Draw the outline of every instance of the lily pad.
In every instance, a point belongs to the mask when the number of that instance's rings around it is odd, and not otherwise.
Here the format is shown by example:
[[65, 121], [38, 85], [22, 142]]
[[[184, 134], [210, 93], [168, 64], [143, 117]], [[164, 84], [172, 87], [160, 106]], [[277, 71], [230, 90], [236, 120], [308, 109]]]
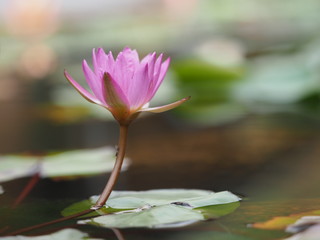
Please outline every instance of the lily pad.
[[[111, 171], [113, 167], [115, 159], [115, 152], [113, 148], [109, 147], [81, 150], [74, 150], [60, 153], [50, 154], [42, 156], [32, 156], [14, 155], [0, 156], [0, 182], [10, 181], [22, 177], [26, 177], [34, 175], [35, 173], [39, 173], [42, 178], [60, 178], [76, 176], [76, 177], [93, 175]], [[125, 170], [128, 166], [128, 159], [125, 159], [122, 170]]]
[[[201, 190], [175, 189], [158, 189], [160, 190], [138, 191], [113, 191], [105, 206], [96, 212], [102, 216], [95, 217], [87, 220], [82, 220], [77, 223], [82, 224], [89, 224], [109, 228], [129, 228], [138, 227], [157, 228], [180, 227], [204, 220], [219, 217], [233, 212], [239, 205], [240, 198], [237, 196], [227, 191], [214, 193], [216, 192]], [[94, 204], [98, 196], [92, 196], [89, 201], [84, 201], [74, 204], [62, 211], [63, 216], [70, 215], [88, 208]]]
[[297, 102], [309, 94], [319, 90], [318, 81], [318, 75], [317, 70], [306, 60], [305, 56], [295, 55], [297, 56], [273, 56], [261, 58], [252, 63], [251, 70], [247, 80], [237, 87], [234, 92], [236, 97], [245, 102], [253, 104], [258, 103], [261, 105], [261, 102], [265, 103], [286, 104]]
[[[127, 209], [140, 208], [149, 205], [153, 206], [155, 205], [159, 205], [177, 203], [177, 205], [186, 205], [191, 207], [196, 208], [213, 205], [230, 203], [239, 201], [241, 199], [239, 197], [227, 191], [219, 192], [216, 193], [211, 191], [203, 190], [172, 189], [158, 189], [160, 190], [138, 191], [113, 191], [109, 199], [106, 204], [109, 207], [116, 209]], [[94, 196], [89, 199], [94, 203], [95, 203], [99, 196]]]
[[200, 211], [195, 211], [191, 209], [180, 206], [172, 205], [163, 205], [161, 206], [157, 206], [146, 209], [140, 209], [135, 211], [131, 211], [121, 212], [113, 214], [101, 216], [92, 219], [86, 220], [78, 221], [79, 224], [90, 224], [110, 228], [123, 228], [140, 227], [157, 228], [166, 227], [170, 227], [170, 224], [174, 224], [173, 226], [175, 227], [177, 223], [193, 223], [197, 221], [204, 220], [204, 216], [202, 215]]
[[[52, 155], [45, 157], [42, 165], [41, 174], [42, 177], [51, 177], [76, 176], [81, 176], [98, 174], [111, 171], [113, 167], [115, 160], [115, 152], [113, 148], [109, 147], [102, 148], [83, 150], [78, 150], [70, 151]], [[128, 159], [125, 159], [122, 170], [125, 170], [128, 166]]]
[[36, 173], [38, 169], [38, 162], [39, 162], [38, 158], [34, 157], [24, 156], [18, 156], [11, 155], [7, 156], [1, 156], [0, 159], [0, 182], [4, 182], [12, 180], [23, 177], [30, 176]]
[[[93, 203], [91, 201], [87, 200], [83, 200], [83, 201], [78, 202], [71, 205], [61, 211], [62, 216], [69, 216], [83, 211], [89, 209], [93, 206]], [[101, 214], [100, 215], [97, 211], [84, 215], [80, 217], [93, 217], [100, 216]], [[121, 210], [112, 211], [114, 210], [110, 208], [103, 208], [104, 213], [106, 214], [116, 212]], [[103, 210], [99, 210], [99, 212], [101, 211]]]
[[89, 238], [88, 234], [75, 229], [64, 229], [48, 235], [36, 236], [28, 237], [30, 236], [14, 236], [4, 237], [0, 237], [1, 240], [56, 240], [60, 239], [77, 240], [103, 240], [101, 239], [93, 238]]

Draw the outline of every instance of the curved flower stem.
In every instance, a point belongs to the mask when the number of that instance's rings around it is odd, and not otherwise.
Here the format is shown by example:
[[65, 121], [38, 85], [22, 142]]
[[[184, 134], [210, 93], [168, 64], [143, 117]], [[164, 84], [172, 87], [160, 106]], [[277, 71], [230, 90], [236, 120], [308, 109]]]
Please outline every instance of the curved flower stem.
[[37, 173], [33, 175], [33, 176], [29, 181], [20, 194], [14, 202], [12, 206], [12, 208], [16, 208], [28, 195], [30, 192], [39, 181], [40, 179], [40, 175], [38, 171]]
[[116, 161], [110, 177], [102, 193], [96, 203], [91, 209], [96, 210], [101, 208], [105, 204], [111, 193], [120, 173], [125, 154], [127, 139], [128, 125], [124, 125], [120, 124], [120, 131], [118, 147], [118, 151], [116, 155]]

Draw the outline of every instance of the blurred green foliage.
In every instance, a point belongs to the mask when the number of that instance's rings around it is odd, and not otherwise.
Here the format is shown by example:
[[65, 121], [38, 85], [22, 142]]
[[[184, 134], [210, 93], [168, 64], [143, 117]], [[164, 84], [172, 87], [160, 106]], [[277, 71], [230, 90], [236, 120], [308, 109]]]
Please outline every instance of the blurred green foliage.
[[172, 67], [175, 72], [177, 76], [177, 87], [181, 95], [192, 95], [192, 101], [185, 107], [189, 107], [192, 105], [200, 105], [217, 104], [222, 103], [230, 99], [230, 87], [238, 80], [243, 76], [243, 72], [241, 68], [225, 68], [221, 67], [199, 60], [183, 60], [175, 63]]

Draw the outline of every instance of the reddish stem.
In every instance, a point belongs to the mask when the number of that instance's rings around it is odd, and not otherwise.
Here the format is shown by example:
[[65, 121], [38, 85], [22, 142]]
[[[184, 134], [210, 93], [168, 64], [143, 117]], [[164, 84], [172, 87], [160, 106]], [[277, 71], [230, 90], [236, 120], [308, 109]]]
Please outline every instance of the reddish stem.
[[6, 226], [0, 229], [0, 234], [7, 231], [9, 228], [9, 226]]
[[116, 157], [116, 161], [113, 169], [109, 179], [102, 193], [96, 203], [91, 209], [95, 210], [99, 209], [104, 206], [111, 193], [120, 173], [124, 158], [125, 154], [127, 138], [128, 129], [128, 125], [120, 125], [120, 130], [118, 147], [118, 151]]
[[[119, 137], [118, 150], [114, 167], [109, 179], [103, 191], [95, 205], [90, 209], [72, 215], [36, 225], [28, 227], [9, 233], [8, 235], [15, 235], [19, 234], [40, 228], [50, 225], [58, 223], [75, 218], [85, 215], [103, 207], [109, 197], [116, 182], [119, 176], [123, 162], [125, 154], [127, 138], [128, 129], [128, 125], [120, 125], [120, 133]], [[30, 181], [23, 191], [14, 204], [14, 206], [20, 203], [31, 190], [36, 183], [37, 179], [35, 175]], [[119, 237], [119, 232], [116, 233], [117, 237]]]
[[20, 194], [16, 199], [12, 206], [12, 208], [16, 208], [28, 195], [30, 192], [38, 182], [40, 178], [40, 174], [38, 172], [33, 175], [33, 176], [29, 181]]

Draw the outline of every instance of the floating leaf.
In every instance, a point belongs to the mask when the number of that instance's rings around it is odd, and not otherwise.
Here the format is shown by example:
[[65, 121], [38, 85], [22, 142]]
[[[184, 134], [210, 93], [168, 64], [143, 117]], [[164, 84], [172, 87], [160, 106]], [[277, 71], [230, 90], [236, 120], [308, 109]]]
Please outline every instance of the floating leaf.
[[[113, 167], [115, 159], [115, 152], [113, 148], [109, 147], [81, 150], [75, 150], [59, 153], [40, 156], [20, 156], [16, 155], [0, 156], [0, 182], [10, 181], [17, 178], [31, 176], [38, 172], [42, 178], [66, 178], [74, 176], [76, 177], [83, 176], [93, 175], [111, 171]], [[122, 170], [126, 169], [128, 165], [128, 159], [125, 160]]]
[[317, 68], [307, 60], [305, 56], [299, 55], [281, 56], [272, 56], [255, 59], [257, 60], [252, 63], [247, 80], [238, 85], [234, 92], [235, 97], [254, 106], [258, 103], [260, 107], [261, 103], [282, 104], [288, 104], [296, 102], [313, 93], [319, 91], [318, 76]]
[[[203, 190], [172, 189], [158, 189], [160, 190], [138, 191], [113, 191], [109, 199], [106, 204], [109, 207], [117, 209], [127, 209], [140, 208], [147, 205], [152, 205], [150, 206], [177, 203], [185, 203], [193, 208], [195, 208], [213, 205], [230, 203], [239, 201], [241, 199], [233, 194], [227, 191], [220, 192], [216, 193], [211, 191]], [[97, 201], [98, 196], [94, 196], [90, 199], [93, 203]]]
[[17, 156], [12, 155], [8, 156], [1, 156], [0, 159], [0, 182], [3, 182], [13, 180], [17, 178], [34, 175], [38, 169], [38, 162], [39, 162], [38, 158], [34, 157], [24, 156]]
[[[68, 216], [79, 213], [92, 207], [94, 203], [89, 200], [84, 200], [79, 202], [78, 202], [71, 205], [63, 210], [61, 213], [64, 216]], [[81, 218], [92, 217], [100, 216], [102, 214], [107, 214], [121, 211], [126, 210], [130, 210], [128, 209], [119, 209], [107, 208], [103, 208], [98, 211], [94, 212], [81, 216]]]
[[[212, 218], [216, 218], [230, 213], [236, 209], [239, 205], [240, 198], [233, 194], [227, 191], [215, 193], [211, 191], [201, 190], [173, 189], [158, 189], [160, 190], [138, 191], [113, 191], [105, 206], [98, 211], [101, 216], [87, 220], [79, 221], [80, 224], [90, 224], [110, 228], [119, 228], [146, 227], [150, 228], [177, 227], [188, 225], [195, 222]], [[97, 196], [92, 196], [89, 201], [84, 201], [74, 204], [63, 210], [62, 214], [65, 216], [87, 209], [95, 203]]]
[[173, 205], [166, 205], [151, 207], [147, 209], [123, 212], [102, 216], [97, 217], [89, 220], [78, 221], [79, 224], [91, 224], [104, 227], [111, 228], [119, 228], [142, 227], [155, 228], [167, 227], [171, 224], [182, 223], [192, 223], [200, 220], [204, 220], [204, 216], [200, 212], [187, 208], [179, 206]]
[[[75, 176], [92, 175], [112, 171], [115, 159], [115, 153], [113, 148], [107, 147], [103, 148], [92, 149], [86, 150], [78, 150], [70, 151], [52, 155], [45, 157], [42, 165], [41, 174], [42, 177], [52, 177]], [[128, 165], [128, 160], [125, 160], [123, 167], [123, 171]]]
[[84, 233], [78, 230], [74, 229], [64, 229], [48, 235], [36, 236], [29, 237], [25, 236], [14, 236], [4, 237], [0, 237], [1, 240], [56, 240], [60, 239], [77, 240], [103, 240], [101, 239], [93, 238], [89, 238], [87, 233]]
[[195, 58], [188, 60], [188, 59], [177, 62], [172, 66], [177, 80], [179, 95], [183, 96], [186, 94], [192, 96], [192, 101], [176, 110], [181, 114], [189, 121], [202, 125], [219, 124], [235, 120], [243, 116], [246, 112], [242, 106], [233, 101], [232, 90], [242, 77], [244, 72], [242, 68], [238, 67], [222, 67], [203, 60], [197, 60]]
[[231, 202], [233, 203], [221, 204], [208, 206], [197, 208], [197, 210], [201, 211], [205, 218], [208, 219], [213, 218], [217, 218], [228, 214], [231, 213], [237, 209], [240, 205], [240, 203], [238, 202]]
[[255, 228], [264, 229], [274, 230], [279, 229], [285, 229], [288, 225], [292, 224], [300, 218], [304, 216], [311, 215], [320, 215], [320, 210], [316, 210], [312, 211], [304, 212], [302, 213], [292, 214], [288, 216], [278, 216], [273, 218], [269, 220], [264, 222], [260, 222], [252, 224], [250, 226]]

